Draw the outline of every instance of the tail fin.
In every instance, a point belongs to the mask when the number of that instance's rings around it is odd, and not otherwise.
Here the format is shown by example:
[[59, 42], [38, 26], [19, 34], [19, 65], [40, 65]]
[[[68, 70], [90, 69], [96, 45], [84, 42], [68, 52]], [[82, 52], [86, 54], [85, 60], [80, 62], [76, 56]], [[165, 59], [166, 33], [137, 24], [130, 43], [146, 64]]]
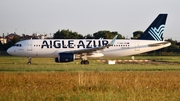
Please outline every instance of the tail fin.
[[151, 24], [146, 30], [140, 37], [140, 38], [137, 39], [147, 40], [151, 40], [162, 41], [163, 39], [163, 34], [165, 26], [167, 15], [168, 14], [159, 14], [158, 16]]

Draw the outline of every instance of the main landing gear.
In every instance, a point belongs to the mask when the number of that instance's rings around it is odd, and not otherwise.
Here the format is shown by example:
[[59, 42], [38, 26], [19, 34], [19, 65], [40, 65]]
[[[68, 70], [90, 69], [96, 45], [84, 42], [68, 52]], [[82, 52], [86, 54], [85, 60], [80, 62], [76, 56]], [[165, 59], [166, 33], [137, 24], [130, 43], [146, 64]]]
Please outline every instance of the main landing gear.
[[32, 58], [30, 57], [29, 56], [27, 64], [31, 64], [31, 62]]
[[89, 61], [87, 60], [83, 60], [82, 59], [81, 64], [89, 64]]
[[87, 59], [87, 54], [86, 53], [81, 55], [81, 61], [82, 59], [81, 64], [89, 64], [89, 61]]

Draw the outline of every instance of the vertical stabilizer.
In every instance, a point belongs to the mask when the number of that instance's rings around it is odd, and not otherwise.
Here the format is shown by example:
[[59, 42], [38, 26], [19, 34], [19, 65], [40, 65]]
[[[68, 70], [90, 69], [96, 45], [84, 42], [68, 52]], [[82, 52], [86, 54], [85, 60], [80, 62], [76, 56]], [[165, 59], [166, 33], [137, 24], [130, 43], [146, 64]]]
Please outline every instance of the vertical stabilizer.
[[147, 40], [151, 40], [162, 41], [163, 39], [163, 35], [166, 21], [167, 15], [168, 14], [159, 14], [158, 16], [151, 24], [140, 37], [140, 38], [137, 39]]

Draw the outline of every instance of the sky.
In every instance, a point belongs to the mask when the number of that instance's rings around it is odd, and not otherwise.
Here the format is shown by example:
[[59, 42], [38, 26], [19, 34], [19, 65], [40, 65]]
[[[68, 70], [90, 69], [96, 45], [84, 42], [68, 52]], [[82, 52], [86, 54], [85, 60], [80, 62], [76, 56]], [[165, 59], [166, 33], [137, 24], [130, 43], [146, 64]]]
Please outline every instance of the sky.
[[145, 31], [146, 29], [152, 22], [160, 13], [167, 13], [168, 15], [164, 33], [164, 38], [167, 39], [171, 38], [175, 40], [180, 40], [180, 25], [179, 27], [180, 21], [180, 0], [0, 0], [0, 37], [4, 32], [6, 34], [15, 32], [20, 35], [23, 33], [30, 35], [33, 33], [48, 34], [48, 36], [52, 35], [59, 30], [68, 29], [74, 32], [78, 32], [78, 33], [83, 35], [92, 34], [98, 31], [103, 30], [116, 31], [127, 38], [133, 37], [133, 32], [138, 30]]

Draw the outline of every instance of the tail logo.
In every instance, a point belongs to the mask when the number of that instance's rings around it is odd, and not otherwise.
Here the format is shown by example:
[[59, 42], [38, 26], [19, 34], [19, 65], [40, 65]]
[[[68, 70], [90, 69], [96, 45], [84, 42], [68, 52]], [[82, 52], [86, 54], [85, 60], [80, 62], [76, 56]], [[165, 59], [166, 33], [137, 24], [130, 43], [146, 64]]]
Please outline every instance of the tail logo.
[[155, 28], [151, 27], [151, 29], [147, 32], [157, 41], [161, 41], [162, 40], [162, 36], [164, 31], [165, 25], [162, 24], [159, 28], [153, 27]]

